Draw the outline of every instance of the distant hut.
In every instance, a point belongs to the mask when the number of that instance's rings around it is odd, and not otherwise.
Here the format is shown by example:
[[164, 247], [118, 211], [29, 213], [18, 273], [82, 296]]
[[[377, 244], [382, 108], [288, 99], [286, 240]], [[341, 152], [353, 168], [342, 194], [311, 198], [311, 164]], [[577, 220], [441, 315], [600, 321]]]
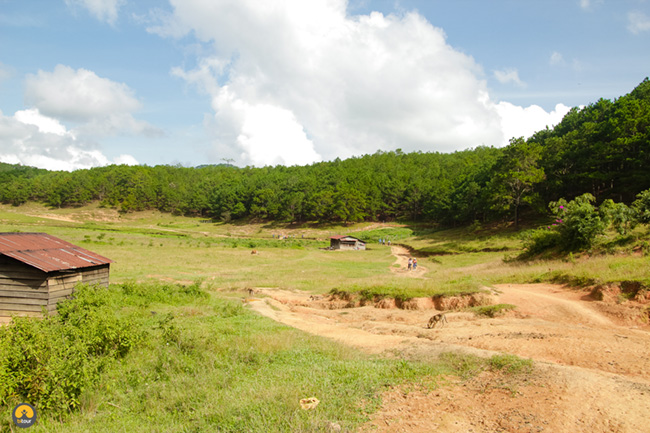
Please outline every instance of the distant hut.
[[111, 260], [45, 233], [0, 233], [0, 317], [7, 317], [13, 315], [40, 315], [43, 307], [49, 312], [55, 312], [57, 303], [71, 295], [77, 283], [97, 284], [108, 287], [109, 281], [109, 269]]
[[366, 243], [358, 239], [351, 236], [340, 235], [330, 237], [330, 249], [337, 250], [366, 250]]

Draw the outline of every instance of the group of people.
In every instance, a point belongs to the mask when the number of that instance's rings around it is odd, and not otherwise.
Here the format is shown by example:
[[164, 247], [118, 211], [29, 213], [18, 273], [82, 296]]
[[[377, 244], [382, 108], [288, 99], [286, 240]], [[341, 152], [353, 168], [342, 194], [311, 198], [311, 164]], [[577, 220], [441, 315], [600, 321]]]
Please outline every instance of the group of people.
[[408, 266], [408, 270], [416, 270], [417, 268], [417, 258], [409, 258], [407, 268]]
[[390, 246], [391, 244], [391, 240], [384, 239], [380, 238], [379, 241], [380, 244], [382, 245], [386, 245]]

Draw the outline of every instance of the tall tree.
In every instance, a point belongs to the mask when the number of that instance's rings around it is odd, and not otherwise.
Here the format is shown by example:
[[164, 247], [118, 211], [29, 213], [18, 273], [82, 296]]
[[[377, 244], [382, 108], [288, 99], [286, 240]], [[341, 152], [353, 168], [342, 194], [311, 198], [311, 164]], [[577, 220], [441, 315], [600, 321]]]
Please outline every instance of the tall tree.
[[528, 143], [522, 137], [511, 139], [510, 144], [496, 163], [495, 170], [495, 176], [490, 184], [493, 194], [493, 201], [497, 207], [506, 210], [512, 210], [514, 214], [514, 226], [518, 229], [520, 208], [524, 204], [530, 204], [535, 200], [534, 186], [544, 179], [544, 170], [538, 166], [541, 156], [541, 147], [533, 142]]

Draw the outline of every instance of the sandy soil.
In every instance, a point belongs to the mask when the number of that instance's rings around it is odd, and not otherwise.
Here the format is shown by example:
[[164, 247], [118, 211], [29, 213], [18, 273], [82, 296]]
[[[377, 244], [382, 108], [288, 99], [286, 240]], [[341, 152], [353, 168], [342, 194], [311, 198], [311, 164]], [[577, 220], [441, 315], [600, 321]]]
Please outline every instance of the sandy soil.
[[[496, 302], [517, 305], [516, 312], [494, 319], [479, 318], [467, 312], [447, 312], [448, 324], [428, 330], [425, 325], [435, 310], [382, 309], [369, 306], [354, 308], [336, 308], [339, 304], [323, 299], [315, 299], [304, 293], [270, 289], [257, 289], [259, 297], [248, 299], [248, 304], [259, 313], [296, 328], [374, 353], [416, 359], [434, 359], [442, 352], [457, 351], [485, 356], [501, 353], [509, 353], [535, 360], [534, 373], [519, 377], [504, 376], [499, 373], [485, 372], [467, 382], [452, 377], [434, 391], [394, 388], [383, 394], [383, 407], [361, 431], [366, 432], [551, 432], [555, 433], [650, 432], [650, 328], [632, 320], [623, 307], [592, 300], [588, 294], [553, 285], [502, 285], [491, 288]], [[415, 272], [398, 269], [406, 278], [420, 276], [427, 270], [420, 267]], [[401, 265], [405, 255], [403, 250], [392, 249]]]

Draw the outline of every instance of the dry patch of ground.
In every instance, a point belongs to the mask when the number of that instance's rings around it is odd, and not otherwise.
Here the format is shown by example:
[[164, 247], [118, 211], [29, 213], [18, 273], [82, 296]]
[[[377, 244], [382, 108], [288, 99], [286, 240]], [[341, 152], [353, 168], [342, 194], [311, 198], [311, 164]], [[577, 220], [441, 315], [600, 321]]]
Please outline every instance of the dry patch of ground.
[[517, 311], [496, 319], [480, 318], [471, 313], [458, 311], [447, 313], [448, 325], [426, 329], [427, 320], [436, 310], [381, 309], [370, 306], [355, 308], [323, 308], [328, 300], [310, 298], [310, 294], [274, 289], [258, 289], [258, 297], [248, 302], [253, 309], [282, 323], [374, 353], [417, 359], [434, 359], [442, 353], [452, 351], [488, 356], [498, 353], [508, 353], [535, 360], [535, 372], [516, 379], [488, 371], [468, 381], [452, 381], [431, 392], [409, 389], [392, 389], [384, 394], [382, 408], [362, 431], [395, 432], [575, 432], [648, 432], [647, 418], [650, 413], [650, 329], [632, 321], [619, 308], [617, 314], [605, 314], [602, 302], [592, 301], [587, 292], [577, 292], [553, 285], [501, 285], [492, 289], [496, 302], [517, 305]]

